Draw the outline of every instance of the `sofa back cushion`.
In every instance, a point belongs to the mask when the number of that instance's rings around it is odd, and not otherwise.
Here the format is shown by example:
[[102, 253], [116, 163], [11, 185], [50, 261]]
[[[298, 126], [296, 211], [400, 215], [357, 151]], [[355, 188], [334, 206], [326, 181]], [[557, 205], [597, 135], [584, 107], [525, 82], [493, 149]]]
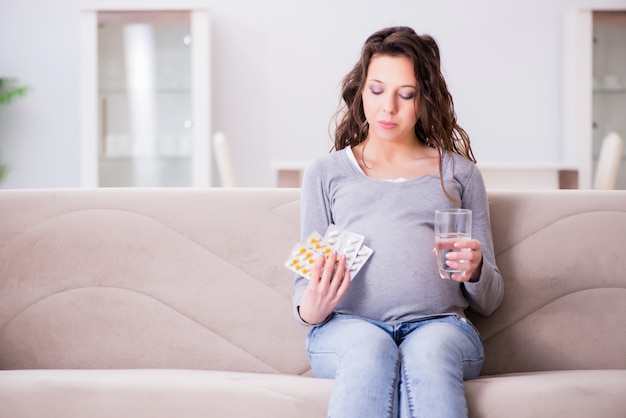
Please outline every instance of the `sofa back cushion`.
[[[118, 189], [0, 190], [0, 368], [181, 368], [300, 374], [311, 374], [303, 345], [308, 329], [297, 324], [291, 313], [292, 273], [282, 266], [286, 256], [299, 237], [299, 190], [295, 189]], [[470, 315], [485, 340], [486, 358], [483, 374], [563, 369], [626, 368], [626, 326], [626, 263], [620, 243], [626, 235], [626, 191], [575, 191], [495, 192], [489, 193], [496, 256], [505, 281], [505, 296], [502, 306], [488, 318]]]
[[281, 264], [293, 245], [299, 238], [299, 191], [290, 189], [252, 190], [228, 189], [69, 189], [0, 191], [0, 368], [184, 368], [306, 374], [309, 369], [303, 344], [308, 329], [296, 323], [291, 314], [292, 274]]
[[501, 307], [489, 317], [470, 316], [483, 335], [486, 357], [483, 374], [568, 369], [626, 369], [626, 325], [626, 258], [622, 241], [626, 238], [626, 191], [605, 191], [559, 190], [555, 191], [494, 192], [489, 193], [492, 229], [497, 262], [505, 282], [505, 295]]

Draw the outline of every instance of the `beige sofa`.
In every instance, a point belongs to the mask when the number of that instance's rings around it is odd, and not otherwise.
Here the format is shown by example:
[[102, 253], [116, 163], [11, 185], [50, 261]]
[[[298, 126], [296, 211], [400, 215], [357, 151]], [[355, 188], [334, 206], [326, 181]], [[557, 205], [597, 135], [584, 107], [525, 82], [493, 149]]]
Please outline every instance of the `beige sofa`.
[[[120, 189], [0, 190], [0, 418], [197, 417], [324, 417], [333, 381], [311, 378], [304, 347], [306, 330], [291, 317], [292, 273], [281, 265], [299, 236], [299, 189]], [[465, 383], [471, 417], [626, 417], [626, 191], [567, 191], [489, 192], [496, 254], [506, 285], [504, 304], [489, 318], [472, 317], [485, 339], [486, 361], [481, 378]]]

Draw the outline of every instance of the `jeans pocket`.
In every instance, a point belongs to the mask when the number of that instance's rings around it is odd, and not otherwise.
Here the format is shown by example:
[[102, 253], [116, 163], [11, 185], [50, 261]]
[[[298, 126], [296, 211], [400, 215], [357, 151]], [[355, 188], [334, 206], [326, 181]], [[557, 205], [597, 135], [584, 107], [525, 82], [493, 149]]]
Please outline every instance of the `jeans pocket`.
[[483, 340], [481, 335], [479, 331], [473, 323], [468, 319], [464, 317], [459, 317], [459, 319], [463, 322], [464, 322], [470, 326], [476, 335], [479, 339], [481, 344], [482, 345], [484, 341]]
[[478, 330], [470, 320], [464, 317], [455, 314], [456, 321], [458, 322], [458, 326], [465, 334], [470, 341], [471, 341], [478, 353], [481, 361], [484, 359], [484, 347], [483, 340]]

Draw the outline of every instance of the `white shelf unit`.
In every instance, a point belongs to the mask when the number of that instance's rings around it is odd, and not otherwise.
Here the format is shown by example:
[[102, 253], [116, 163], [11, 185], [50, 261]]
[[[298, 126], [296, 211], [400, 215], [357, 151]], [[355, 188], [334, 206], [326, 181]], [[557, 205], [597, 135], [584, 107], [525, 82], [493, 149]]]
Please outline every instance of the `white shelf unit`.
[[[211, 149], [210, 145], [211, 125], [210, 23], [208, 10], [183, 1], [171, 8], [132, 7], [127, 9], [122, 6], [108, 2], [83, 9], [80, 14], [81, 44], [81, 186], [86, 187], [113, 186], [124, 187], [179, 186], [206, 187], [211, 185]], [[181, 15], [187, 16], [188, 48], [191, 57], [182, 72], [186, 75], [182, 78], [163, 77], [156, 71], [151, 90], [144, 94], [144, 99], [150, 99], [149, 107], [153, 107], [152, 120], [156, 121], [143, 136], [129, 133], [128, 121], [133, 94], [123, 82], [128, 80], [129, 74], [124, 74], [119, 80], [115, 80], [116, 73], [106, 74], [107, 67], [100, 65], [99, 36], [105, 36], [99, 29], [103, 19], [121, 19], [116, 24], [124, 24], [137, 18], [142, 23], [165, 23], [172, 30], [176, 30], [172, 16], [179, 20]], [[164, 61], [171, 65], [178, 65], [177, 52], [166, 44], [167, 53]], [[146, 109], [145, 101], [138, 109]]]
[[[601, 141], [611, 131], [617, 131], [622, 137], [626, 136], [626, 8], [616, 9], [576, 8], [567, 13], [565, 26], [564, 85], [564, 117], [563, 126], [565, 159], [576, 162], [578, 167], [580, 188], [587, 189], [591, 188]], [[626, 156], [622, 155], [622, 163], [615, 188], [626, 189]]]

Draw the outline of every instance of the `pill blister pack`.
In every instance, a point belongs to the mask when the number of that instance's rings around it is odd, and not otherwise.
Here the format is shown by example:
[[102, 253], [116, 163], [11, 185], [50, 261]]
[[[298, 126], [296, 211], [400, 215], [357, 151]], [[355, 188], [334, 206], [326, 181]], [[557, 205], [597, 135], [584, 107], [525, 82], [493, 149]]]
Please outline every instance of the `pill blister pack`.
[[364, 236], [356, 233], [341, 229], [331, 223], [323, 236], [317, 232], [311, 233], [303, 243], [297, 243], [293, 248], [284, 264], [290, 270], [306, 278], [311, 278], [312, 265], [323, 254], [327, 259], [332, 251], [337, 251], [337, 261], [341, 255], [346, 255], [346, 267], [350, 272], [351, 279], [354, 279], [363, 266], [373, 253], [372, 249], [364, 245]]

